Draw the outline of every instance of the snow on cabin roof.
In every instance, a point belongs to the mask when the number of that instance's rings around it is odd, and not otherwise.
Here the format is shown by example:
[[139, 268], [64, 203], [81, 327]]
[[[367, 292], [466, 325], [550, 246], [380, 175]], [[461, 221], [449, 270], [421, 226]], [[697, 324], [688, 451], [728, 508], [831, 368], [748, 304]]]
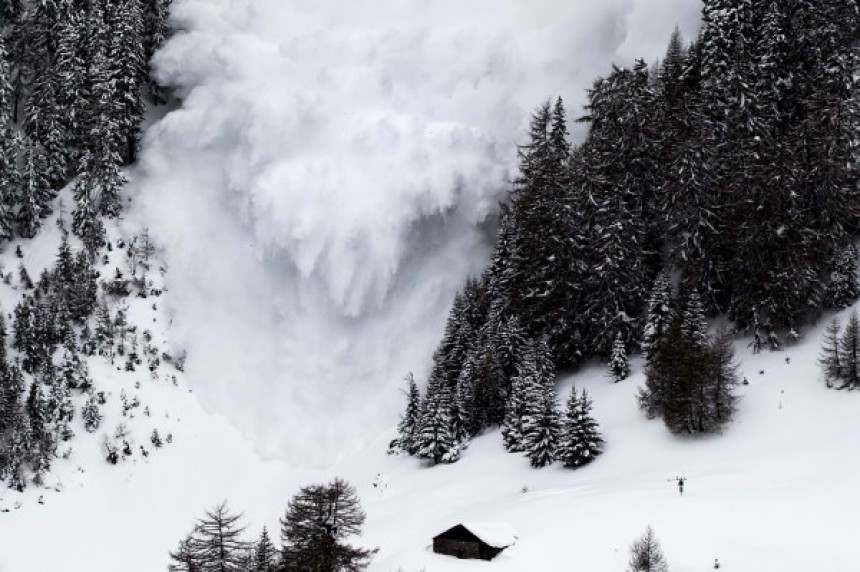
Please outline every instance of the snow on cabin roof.
[[517, 539], [517, 535], [516, 530], [506, 523], [498, 522], [465, 522], [461, 525], [488, 545], [494, 548], [504, 548], [514, 544]]

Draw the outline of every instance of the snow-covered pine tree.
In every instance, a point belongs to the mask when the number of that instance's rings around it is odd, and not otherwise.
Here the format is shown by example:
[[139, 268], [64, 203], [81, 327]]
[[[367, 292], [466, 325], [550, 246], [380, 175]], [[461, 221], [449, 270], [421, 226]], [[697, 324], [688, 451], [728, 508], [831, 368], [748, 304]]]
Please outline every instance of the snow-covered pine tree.
[[398, 427], [399, 443], [400, 449], [410, 454], [415, 454], [416, 450], [416, 434], [420, 421], [420, 415], [421, 399], [419, 390], [411, 372], [405, 378], [407, 386], [406, 394], [407, 400], [406, 408], [404, 413], [401, 417]]
[[81, 410], [85, 430], [90, 433], [97, 431], [102, 422], [103, 417], [99, 409], [97, 401], [94, 397], [90, 397], [84, 405]]
[[97, 196], [100, 182], [94, 178], [94, 174], [91, 172], [93, 161], [91, 154], [86, 153], [83, 162], [84, 167], [80, 176], [74, 187], [75, 207], [72, 214], [72, 232], [83, 241], [88, 250], [95, 252], [101, 247], [104, 241], [104, 227], [98, 216]]
[[629, 563], [629, 572], [668, 572], [668, 566], [657, 539], [651, 527], [648, 526], [644, 535], [639, 539], [635, 541], [631, 547], [631, 557]]
[[653, 353], [657, 342], [667, 330], [672, 319], [672, 293], [670, 277], [668, 272], [664, 270], [657, 277], [652, 288], [648, 303], [647, 314], [643, 331], [641, 346], [643, 352], [648, 359]]
[[554, 383], [550, 382], [539, 388], [539, 392], [534, 398], [538, 401], [529, 408], [529, 414], [523, 418], [523, 448], [533, 467], [537, 468], [549, 465], [555, 460], [559, 443], [560, 431], [560, 417], [555, 392]]
[[505, 315], [516, 315], [527, 334], [533, 337], [547, 337], [551, 349], [562, 366], [578, 363], [582, 358], [578, 335], [581, 286], [585, 269], [579, 253], [583, 245], [577, 211], [571, 203], [569, 188], [570, 173], [569, 166], [570, 148], [567, 138], [564, 107], [560, 98], [552, 106], [548, 100], [532, 114], [526, 143], [520, 146], [518, 152], [520, 176], [516, 179], [511, 194], [510, 210], [506, 212], [501, 238], [505, 241], [499, 244], [491, 273], [505, 297], [503, 308]]
[[624, 341], [620, 333], [616, 337], [611, 353], [609, 363], [609, 370], [616, 383], [625, 379], [629, 376], [630, 372]]
[[[516, 374], [511, 381], [511, 387], [506, 405], [506, 410], [502, 428], [503, 443], [507, 451], [512, 452], [519, 452], [523, 451], [523, 418], [526, 413], [525, 401], [527, 392], [527, 386], [528, 380]], [[524, 369], [529, 366], [522, 365]]]
[[0, 377], [0, 435], [4, 432], [11, 431], [16, 421], [17, 416], [22, 412], [22, 401], [26, 389], [23, 377], [15, 364], [9, 365], [4, 362], [2, 364], [3, 371]]
[[695, 287], [681, 288], [678, 304], [681, 318], [681, 333], [697, 346], [704, 347], [708, 339], [708, 327], [704, 309], [699, 293]]
[[653, 234], [646, 213], [657, 211], [658, 164], [652, 148], [654, 127], [652, 115], [656, 98], [645, 63], [638, 60], [632, 70], [614, 67], [609, 77], [598, 79], [588, 93], [587, 116], [580, 120], [591, 123], [588, 137], [578, 151], [573, 192], [584, 197], [580, 208], [585, 214], [587, 271], [583, 291], [588, 294], [579, 315], [585, 329], [585, 343], [590, 353], [609, 357], [616, 334], [621, 333], [624, 343], [629, 346], [637, 343], [642, 332], [639, 317], [643, 313], [646, 295], [658, 268], [650, 268], [661, 245], [648, 243]]
[[591, 415], [592, 403], [583, 388], [581, 398], [577, 396], [576, 388], [572, 387], [570, 395], [567, 402], [566, 413], [563, 419], [558, 458], [562, 461], [565, 467], [574, 468], [582, 466], [589, 463], [602, 453], [604, 441], [598, 430], [598, 425]]
[[18, 207], [16, 225], [18, 232], [22, 237], [31, 238], [35, 236], [41, 225], [41, 219], [51, 213], [50, 202], [54, 197], [54, 193], [46, 176], [48, 169], [47, 159], [40, 145], [32, 139], [27, 139], [25, 144], [23, 169], [21, 173], [22, 191], [18, 201]]
[[857, 273], [859, 252], [857, 248], [852, 242], [842, 247], [837, 249], [830, 262], [830, 271], [823, 297], [823, 303], [826, 308], [841, 309], [851, 305], [860, 295], [860, 284]]
[[823, 333], [821, 351], [819, 355], [818, 363], [822, 368], [824, 377], [828, 387], [832, 387], [842, 376], [842, 364], [840, 346], [840, 336], [842, 327], [838, 317], [834, 317], [828, 322]]
[[536, 367], [533, 383], [528, 383], [525, 398], [525, 413], [522, 419], [522, 446], [533, 467], [543, 467], [553, 462], [558, 446], [560, 430], [560, 418], [555, 389], [555, 374], [546, 339], [533, 343]]
[[[114, 94], [109, 111], [112, 117], [111, 123], [116, 126], [112, 147], [126, 164], [132, 163], [136, 157], [137, 146], [145, 108], [142, 98], [142, 83], [145, 77], [144, 44], [144, 27], [141, 0], [127, 0], [111, 5], [106, 16], [111, 28], [111, 37], [107, 48], [108, 62], [108, 75], [112, 84]], [[120, 206], [118, 204], [103, 208], [102, 212], [114, 216], [113, 211]]]
[[26, 409], [29, 425], [32, 446], [31, 451], [32, 468], [38, 480], [50, 469], [55, 450], [55, 438], [49, 426], [49, 421], [47, 417], [47, 406], [41, 388], [41, 384], [35, 379], [31, 384], [26, 404]]
[[0, 35], [0, 240], [7, 240], [12, 237], [14, 229], [14, 210], [17, 200], [20, 177], [17, 158], [20, 145], [20, 137], [14, 125], [11, 113], [12, 103], [12, 87], [10, 83], [10, 71], [7, 59], [4, 39]]
[[416, 450], [416, 456], [431, 460], [433, 464], [445, 462], [454, 462], [459, 459], [459, 448], [454, 433], [452, 414], [453, 402], [452, 389], [432, 378], [428, 383], [425, 397], [422, 402], [420, 424], [417, 431], [415, 444]]
[[18, 411], [14, 417], [11, 431], [9, 436], [6, 473], [8, 477], [9, 487], [22, 492], [26, 486], [26, 467], [32, 455], [32, 451], [36, 448], [33, 442], [29, 423], [22, 411]]
[[459, 443], [467, 443], [473, 434], [477, 432], [477, 421], [475, 417], [475, 396], [479, 365], [477, 361], [478, 352], [472, 350], [468, 355], [461, 370], [460, 375], [452, 392], [452, 429], [455, 440]]
[[458, 383], [466, 390], [461, 403], [468, 420], [467, 428], [469, 436], [474, 435], [490, 425], [497, 425], [503, 423], [508, 382], [505, 374], [499, 349], [499, 324], [490, 318], [480, 330], [475, 346], [470, 349]]
[[843, 383], [840, 388], [846, 387], [854, 389], [860, 387], [860, 319], [855, 309], [850, 314], [840, 340], [840, 348], [842, 360], [841, 376]]

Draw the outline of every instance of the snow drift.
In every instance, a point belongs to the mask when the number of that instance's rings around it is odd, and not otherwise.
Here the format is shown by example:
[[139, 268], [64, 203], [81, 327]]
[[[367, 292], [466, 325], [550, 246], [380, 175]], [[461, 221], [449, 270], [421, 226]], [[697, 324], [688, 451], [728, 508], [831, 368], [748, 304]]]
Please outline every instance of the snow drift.
[[402, 403], [396, 388], [410, 367], [423, 374], [456, 288], [484, 265], [491, 245], [493, 214], [513, 172], [516, 145], [531, 109], [549, 96], [563, 95], [574, 118], [585, 88], [614, 61], [659, 57], [676, 22], [689, 38], [696, 32], [699, 4], [681, 0], [612, 0], [603, 3], [495, 0], [413, 2], [381, 0], [371, 5], [333, 0], [174, 0], [173, 22], [181, 31], [154, 59], [159, 77], [178, 88], [184, 103], [148, 131], [135, 188], [135, 208], [166, 247], [175, 326], [189, 349], [188, 376], [204, 403], [228, 416], [267, 453], [319, 465], [334, 461], [336, 452], [360, 446], [393, 422]]

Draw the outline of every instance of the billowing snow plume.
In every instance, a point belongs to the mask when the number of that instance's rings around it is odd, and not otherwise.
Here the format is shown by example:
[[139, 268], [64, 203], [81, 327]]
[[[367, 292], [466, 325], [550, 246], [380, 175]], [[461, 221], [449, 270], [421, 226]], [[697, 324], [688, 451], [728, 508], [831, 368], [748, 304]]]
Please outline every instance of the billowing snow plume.
[[652, 60], [660, 55], [676, 22], [691, 38], [697, 24], [699, 5], [691, 0], [521, 1], [513, 0], [377, 0], [369, 3], [329, 0], [174, 0], [174, 23], [182, 30], [154, 60], [161, 79], [180, 88], [184, 104], [148, 132], [136, 192], [138, 213], [168, 249], [174, 324], [189, 352], [188, 373], [203, 401], [231, 418], [268, 453], [321, 465], [334, 460], [337, 453], [364, 444], [395, 422], [403, 401], [396, 388], [409, 368], [423, 376], [456, 288], [485, 265], [492, 239], [487, 227], [514, 171], [516, 146], [531, 110], [550, 96], [563, 95], [572, 118], [579, 114], [585, 88], [614, 61], [627, 64], [637, 55]]

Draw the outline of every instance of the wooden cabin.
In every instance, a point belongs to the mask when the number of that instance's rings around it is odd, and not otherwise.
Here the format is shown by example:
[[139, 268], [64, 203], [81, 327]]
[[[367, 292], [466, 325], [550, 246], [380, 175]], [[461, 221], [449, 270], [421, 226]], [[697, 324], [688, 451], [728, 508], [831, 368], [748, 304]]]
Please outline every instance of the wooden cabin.
[[510, 527], [504, 524], [490, 523], [468, 524], [463, 522], [441, 533], [433, 538], [433, 549], [435, 553], [453, 556], [458, 558], [491, 560], [501, 552], [516, 541], [516, 535]]

